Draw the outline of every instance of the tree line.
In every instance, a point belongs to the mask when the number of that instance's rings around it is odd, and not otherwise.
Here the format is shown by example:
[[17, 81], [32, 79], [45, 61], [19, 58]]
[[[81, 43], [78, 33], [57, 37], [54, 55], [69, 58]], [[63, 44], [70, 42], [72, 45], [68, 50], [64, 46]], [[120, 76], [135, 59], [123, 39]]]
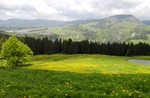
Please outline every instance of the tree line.
[[25, 38], [21, 39], [23, 42], [29, 46], [35, 55], [40, 54], [53, 54], [57, 53], [72, 54], [104, 54], [108, 55], [125, 56], [143, 55], [150, 55], [150, 45], [146, 43], [143, 43], [139, 42], [138, 44], [128, 43], [122, 42], [124, 43], [104, 43], [94, 42], [86, 40], [80, 41], [73, 41], [70, 39], [67, 40], [57, 39], [53, 41], [48, 39], [49, 38], [39, 38], [27, 37], [23, 37]]

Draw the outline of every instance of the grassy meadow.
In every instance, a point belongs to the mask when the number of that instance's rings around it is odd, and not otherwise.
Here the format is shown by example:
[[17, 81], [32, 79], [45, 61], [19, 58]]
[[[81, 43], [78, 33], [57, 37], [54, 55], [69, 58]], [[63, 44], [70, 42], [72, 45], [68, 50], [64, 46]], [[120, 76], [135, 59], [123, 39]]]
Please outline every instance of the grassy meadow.
[[[81, 54], [73, 55], [55, 54], [53, 55], [38, 55], [33, 57], [30, 63], [30, 66], [27, 66], [15, 69], [8, 68], [2, 67], [0, 69], [0, 98], [111, 98], [109, 97], [118, 98], [150, 98], [150, 66], [141, 64], [131, 63], [127, 60], [131, 58], [144, 59], [150, 59], [150, 56], [130, 57], [107, 56], [105, 55], [79, 55]], [[5, 66], [4, 61], [1, 60], [0, 63], [1, 66]]]

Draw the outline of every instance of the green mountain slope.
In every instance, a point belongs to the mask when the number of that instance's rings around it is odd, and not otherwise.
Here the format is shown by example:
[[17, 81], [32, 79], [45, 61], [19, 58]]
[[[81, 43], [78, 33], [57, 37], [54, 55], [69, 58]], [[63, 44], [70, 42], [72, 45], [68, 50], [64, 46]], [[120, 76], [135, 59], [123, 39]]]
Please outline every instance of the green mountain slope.
[[141, 42], [150, 43], [150, 25], [146, 25], [144, 26], [140, 28], [139, 28], [137, 32], [139, 32], [139, 34], [140, 35], [136, 36], [129, 41], [132, 42], [136, 43]]
[[136, 30], [140, 27], [144, 27], [144, 24], [136, 18], [134, 16], [130, 15], [115, 15], [117, 16], [113, 16], [103, 19], [99, 19], [83, 21], [75, 23], [71, 23], [61, 26], [50, 27], [50, 28], [39, 30], [35, 30], [29, 31], [29, 34], [40, 35], [49, 35], [49, 36], [53, 35], [57, 35], [58, 38], [66, 39], [70, 38], [74, 40], [87, 40], [103, 42], [116, 42], [125, 41], [129, 39], [131, 39], [136, 36], [141, 35], [140, 32], [136, 32]]
[[[136, 43], [140, 41], [150, 43], [150, 25], [147, 25], [142, 22], [132, 15], [129, 15], [124, 14], [120, 15], [117, 15], [102, 19], [95, 19], [81, 20], [65, 22], [63, 24], [59, 25], [54, 25], [50, 26], [46, 24], [46, 19], [44, 22], [44, 26], [40, 27], [40, 24], [41, 26], [43, 22], [38, 22], [39, 26], [38, 28], [29, 28], [20, 30], [13, 31], [13, 29], [12, 28], [10, 32], [12, 35], [12, 31], [19, 36], [23, 36], [25, 35], [35, 37], [43, 37], [48, 36], [50, 40], [51, 39], [53, 40], [57, 38], [65, 39], [69, 39], [70, 38], [76, 41], [86, 40], [104, 42], [120, 42], [125, 41], [130, 42], [134, 42]], [[29, 23], [33, 23], [31, 19]], [[35, 23], [31, 25], [34, 27]], [[53, 24], [55, 24], [58, 22], [56, 21], [57, 22]], [[29, 22], [25, 23], [28, 24], [28, 23]]]

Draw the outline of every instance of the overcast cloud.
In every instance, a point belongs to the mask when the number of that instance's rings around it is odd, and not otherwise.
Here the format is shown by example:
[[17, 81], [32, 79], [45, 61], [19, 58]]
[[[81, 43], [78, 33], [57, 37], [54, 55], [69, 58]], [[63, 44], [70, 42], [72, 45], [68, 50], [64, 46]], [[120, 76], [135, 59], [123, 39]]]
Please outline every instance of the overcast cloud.
[[27, 19], [43, 19], [58, 20], [62, 20], [66, 21], [71, 20], [84, 19], [103, 18], [113, 15], [122, 14], [131, 14], [142, 20], [150, 20], [150, 0], [0, 0], [0, 19], [20, 18]]

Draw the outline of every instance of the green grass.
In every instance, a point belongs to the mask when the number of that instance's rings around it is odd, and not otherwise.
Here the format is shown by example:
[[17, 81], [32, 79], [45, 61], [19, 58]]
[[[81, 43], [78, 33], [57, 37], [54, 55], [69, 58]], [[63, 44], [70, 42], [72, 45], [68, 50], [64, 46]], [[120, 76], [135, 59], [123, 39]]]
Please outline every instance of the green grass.
[[[81, 73], [94, 73], [111, 74], [134, 74], [139, 73], [146, 74], [146, 73], [150, 74], [150, 66], [146, 66], [141, 64], [137, 64], [128, 62], [129, 57], [119, 57], [115, 56], [97, 55], [69, 55], [58, 54], [54, 55], [50, 55], [52, 56], [47, 55], [43, 55], [35, 56], [32, 61], [32, 66], [27, 67], [33, 69], [40, 69], [56, 71], [65, 71]], [[150, 58], [150, 57], [146, 57], [149, 58]]]
[[[111, 98], [109, 97], [118, 98], [139, 98], [141, 97], [146, 98], [150, 98], [150, 66], [143, 65], [139, 64], [129, 63], [127, 60], [131, 57], [119, 57], [115, 56], [97, 55], [70, 55], [56, 54], [54, 55], [42, 55], [34, 56], [31, 62], [32, 65], [20, 68], [14, 69], [4, 67], [0, 68], [0, 98]], [[132, 57], [135, 58], [150, 59], [150, 57], [143, 56], [141, 57]], [[4, 65], [2, 60], [0, 63]]]

